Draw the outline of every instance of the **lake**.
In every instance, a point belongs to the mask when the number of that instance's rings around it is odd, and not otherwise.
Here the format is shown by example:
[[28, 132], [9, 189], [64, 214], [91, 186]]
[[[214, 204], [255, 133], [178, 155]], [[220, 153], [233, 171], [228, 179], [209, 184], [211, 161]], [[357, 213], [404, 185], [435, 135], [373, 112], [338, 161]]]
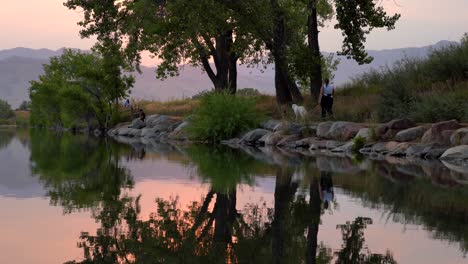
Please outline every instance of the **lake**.
[[124, 144], [112, 139], [98, 139], [81, 135], [57, 134], [34, 131], [0, 129], [0, 223], [2, 263], [264, 263], [468, 263], [468, 176], [449, 170], [437, 161], [403, 165], [385, 161], [372, 161], [359, 157], [341, 157], [322, 155], [300, 155], [275, 149], [262, 151], [251, 148], [237, 149], [196, 145], [174, 145], [134, 141]]

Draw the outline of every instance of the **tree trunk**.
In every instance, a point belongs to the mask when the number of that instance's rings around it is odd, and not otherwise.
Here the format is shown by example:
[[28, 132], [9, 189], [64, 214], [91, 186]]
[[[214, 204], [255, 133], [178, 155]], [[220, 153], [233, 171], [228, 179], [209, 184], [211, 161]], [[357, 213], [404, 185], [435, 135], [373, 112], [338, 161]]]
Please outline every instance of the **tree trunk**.
[[308, 46], [310, 50], [312, 57], [310, 73], [310, 91], [312, 96], [317, 100], [319, 96], [322, 83], [321, 53], [320, 52], [318, 37], [317, 7], [317, 0], [310, 0], [308, 4], [308, 8], [309, 12], [307, 24], [308, 24]]
[[277, 0], [270, 0], [274, 15], [273, 21], [274, 31], [272, 50], [275, 62], [275, 86], [277, 98], [277, 102], [282, 105], [286, 104], [290, 104], [294, 101], [299, 103], [303, 101], [302, 95], [294, 81], [290, 76], [288, 71], [287, 54], [285, 32], [285, 20], [283, 12], [280, 7]]
[[[216, 91], [223, 91], [228, 90], [234, 94], [237, 88], [237, 64], [238, 58], [234, 51], [232, 51], [233, 41], [233, 30], [229, 30], [218, 34], [215, 38], [215, 44], [211, 44], [211, 38], [204, 36], [206, 44], [209, 47], [210, 53], [206, 54], [205, 48], [195, 39], [193, 39], [197, 46], [200, 55], [200, 59], [204, 68], [213, 84]], [[209, 62], [209, 57], [213, 57], [216, 74]]]
[[291, 228], [290, 224], [291, 218], [289, 214], [291, 204], [298, 186], [297, 184], [292, 182], [293, 171], [292, 171], [286, 167], [278, 167], [277, 169], [275, 186], [274, 199], [275, 204], [274, 213], [274, 218], [272, 224], [272, 250], [274, 263], [286, 263], [288, 259], [287, 249], [288, 232]]
[[321, 211], [321, 203], [318, 185], [319, 185], [318, 178], [315, 176], [310, 184], [310, 191], [309, 212], [312, 217], [312, 219], [308, 227], [307, 241], [306, 256], [306, 264], [315, 264], [316, 262], [317, 249], [318, 239], [318, 234], [320, 221]]
[[229, 56], [229, 63], [228, 68], [229, 66], [228, 79], [228, 88], [231, 94], [235, 94], [237, 90], [237, 63], [238, 57], [234, 50], [233, 49], [233, 32], [231, 29], [228, 33], [227, 38], [227, 49]]

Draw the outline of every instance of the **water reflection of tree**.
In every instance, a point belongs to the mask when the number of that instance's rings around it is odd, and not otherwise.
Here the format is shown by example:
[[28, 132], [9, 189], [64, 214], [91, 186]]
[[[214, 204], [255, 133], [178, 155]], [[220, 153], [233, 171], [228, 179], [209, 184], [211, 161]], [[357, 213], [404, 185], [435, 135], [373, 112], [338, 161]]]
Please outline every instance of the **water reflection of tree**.
[[31, 163], [33, 174], [38, 177], [46, 189], [53, 205], [62, 205], [66, 213], [79, 209], [92, 209], [98, 212], [96, 216], [105, 219], [107, 215], [113, 214], [108, 210], [120, 210], [121, 204], [121, 189], [131, 187], [134, 183], [128, 171], [119, 164], [119, 158], [124, 147], [84, 136], [75, 136], [66, 134], [58, 135], [31, 131]]
[[[304, 195], [298, 195], [298, 184], [292, 180], [294, 169], [286, 166], [277, 166], [273, 209], [264, 204], [249, 204], [240, 211], [236, 209], [237, 185], [240, 181], [250, 182], [251, 172], [258, 168], [256, 164], [238, 155], [236, 151], [218, 149], [207, 152], [199, 148], [188, 151], [192, 163], [196, 168], [199, 175], [213, 182], [212, 188], [201, 201], [194, 201], [184, 210], [175, 197], [168, 200], [156, 199], [157, 211], [151, 214], [148, 220], [142, 220], [140, 216], [139, 198], [122, 201], [123, 207], [113, 219], [120, 217], [121, 221], [114, 221], [114, 226], [103, 225], [94, 236], [84, 232], [79, 245], [84, 249], [85, 263], [116, 263], [120, 262], [149, 263], [331, 263], [333, 256], [331, 250], [318, 242], [317, 238], [320, 224], [321, 206], [319, 191], [319, 178], [313, 177], [309, 186], [309, 203]], [[344, 243], [341, 252], [361, 252], [364, 244]], [[362, 232], [348, 232], [346, 238], [355, 241], [364, 241]], [[358, 263], [394, 263], [378, 261], [372, 262], [355, 262]], [[218, 164], [227, 161], [231, 164], [224, 166]], [[370, 256], [370, 252], [364, 252], [362, 256]], [[344, 259], [337, 253], [336, 260]]]
[[0, 127], [0, 150], [8, 146], [14, 137], [15, 133], [15, 130], [9, 129], [1, 129]]

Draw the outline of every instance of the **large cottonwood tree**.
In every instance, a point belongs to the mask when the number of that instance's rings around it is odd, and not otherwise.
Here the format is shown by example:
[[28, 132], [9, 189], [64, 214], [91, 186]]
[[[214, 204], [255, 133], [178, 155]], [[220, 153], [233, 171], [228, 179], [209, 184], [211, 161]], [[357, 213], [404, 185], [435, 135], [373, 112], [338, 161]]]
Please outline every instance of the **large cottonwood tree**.
[[231, 15], [232, 11], [216, 1], [210, 0], [200, 0], [196, 1], [184, 0], [136, 0], [116, 1], [86, 0], [69, 0], [64, 4], [71, 9], [80, 8], [84, 10], [84, 19], [79, 23], [83, 28], [80, 34], [84, 37], [97, 36], [98, 42], [102, 42], [104, 36], [113, 35], [117, 36], [116, 40], [120, 45], [128, 60], [136, 66], [141, 62], [140, 51], [148, 51], [160, 60], [156, 73], [158, 78], [164, 79], [179, 74], [179, 69], [182, 64], [189, 64], [202, 67], [212, 82], [215, 90], [222, 90], [227, 89], [234, 94], [237, 88], [237, 63], [251, 61], [261, 57], [259, 54], [262, 50], [260, 45], [249, 32], [243, 30], [241, 21], [234, 20]]

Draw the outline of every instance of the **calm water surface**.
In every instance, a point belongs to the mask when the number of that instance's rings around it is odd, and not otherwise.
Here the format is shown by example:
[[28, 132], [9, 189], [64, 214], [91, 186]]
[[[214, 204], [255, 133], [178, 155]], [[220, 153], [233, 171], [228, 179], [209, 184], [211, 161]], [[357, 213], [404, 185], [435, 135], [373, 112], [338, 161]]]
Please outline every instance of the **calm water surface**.
[[366, 160], [320, 156], [300, 156], [275, 150], [269, 154], [253, 149], [239, 150], [201, 146], [175, 146], [152, 143], [145, 145], [139, 142], [126, 145], [109, 139], [100, 141], [83, 136], [57, 135], [25, 131], [0, 130], [0, 243], [1, 263], [288, 263], [468, 263], [468, 194], [467, 175], [453, 173], [437, 163], [429, 163], [424, 166], [397, 166], [393, 164]]

